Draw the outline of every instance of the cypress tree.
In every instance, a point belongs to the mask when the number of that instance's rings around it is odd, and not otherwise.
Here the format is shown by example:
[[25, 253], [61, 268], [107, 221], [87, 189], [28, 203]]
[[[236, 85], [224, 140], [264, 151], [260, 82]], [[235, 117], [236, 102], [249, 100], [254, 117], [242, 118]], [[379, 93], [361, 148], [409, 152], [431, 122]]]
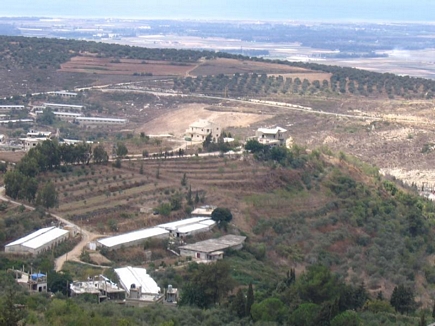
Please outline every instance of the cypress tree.
[[237, 314], [239, 318], [242, 318], [246, 316], [246, 310], [247, 306], [245, 297], [242, 290], [240, 289], [239, 289], [233, 301], [231, 306], [233, 311]]
[[254, 303], [254, 295], [252, 283], [251, 281], [249, 284], [247, 296], [246, 305], [246, 315], [249, 316], [250, 316], [251, 312], [251, 308]]

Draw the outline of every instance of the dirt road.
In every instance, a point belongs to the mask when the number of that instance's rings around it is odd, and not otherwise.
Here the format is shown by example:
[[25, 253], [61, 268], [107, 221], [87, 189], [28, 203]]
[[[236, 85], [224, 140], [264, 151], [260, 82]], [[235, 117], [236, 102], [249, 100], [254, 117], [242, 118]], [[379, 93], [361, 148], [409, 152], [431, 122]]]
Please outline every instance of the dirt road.
[[[55, 270], [58, 271], [62, 270], [63, 265], [66, 260], [79, 262], [84, 263], [80, 261], [80, 256], [84, 247], [86, 246], [86, 244], [102, 236], [102, 235], [92, 233], [65, 219], [58, 215], [50, 213], [52, 214], [50, 215], [57, 219], [61, 223], [73, 226], [80, 232], [82, 239], [71, 251], [66, 254], [59, 257], [55, 260]], [[35, 207], [20, 203], [9, 198], [5, 196], [5, 189], [3, 185], [0, 189], [0, 200], [6, 201], [18, 206], [22, 205], [26, 208], [30, 210], [35, 210]]]

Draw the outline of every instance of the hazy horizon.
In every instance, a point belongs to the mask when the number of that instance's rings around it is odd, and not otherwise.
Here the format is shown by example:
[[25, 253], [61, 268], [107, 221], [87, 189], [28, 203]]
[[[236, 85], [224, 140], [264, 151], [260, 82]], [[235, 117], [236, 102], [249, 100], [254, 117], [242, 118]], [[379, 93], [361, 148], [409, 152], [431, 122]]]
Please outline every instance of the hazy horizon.
[[91, 1], [77, 0], [73, 2], [62, 0], [35, 0], [31, 2], [20, 0], [3, 0], [3, 5], [0, 9], [0, 17], [59, 17], [82, 18], [167, 19], [220, 20], [292, 20], [315, 21], [381, 21], [388, 22], [401, 21], [424, 22], [434, 22], [435, 1], [427, 0], [397, 0], [393, 3], [389, 1], [380, 3], [376, 0], [362, 0], [357, 3], [351, 3], [347, 0], [324, 0], [320, 3], [316, 0], [307, 0], [303, 1], [287, 0], [252, 1], [248, 0], [192, 0], [188, 2], [175, 0], [161, 0], [157, 2], [144, 2], [140, 0], [133, 0], [120, 2], [119, 0], [95, 0]]

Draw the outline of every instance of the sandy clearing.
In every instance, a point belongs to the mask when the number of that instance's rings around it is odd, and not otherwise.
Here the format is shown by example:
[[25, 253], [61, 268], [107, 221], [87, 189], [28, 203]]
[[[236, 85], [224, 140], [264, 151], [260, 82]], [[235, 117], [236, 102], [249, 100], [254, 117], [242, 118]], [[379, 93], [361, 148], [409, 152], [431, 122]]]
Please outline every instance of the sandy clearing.
[[139, 128], [138, 132], [143, 132], [154, 135], [171, 133], [176, 137], [182, 137], [190, 124], [200, 119], [205, 119], [219, 124], [224, 129], [230, 127], [248, 127], [254, 123], [272, 118], [274, 115], [259, 114], [236, 112], [222, 112], [207, 110], [208, 104], [193, 103], [184, 105], [178, 110], [169, 113], [163, 116], [146, 123]]

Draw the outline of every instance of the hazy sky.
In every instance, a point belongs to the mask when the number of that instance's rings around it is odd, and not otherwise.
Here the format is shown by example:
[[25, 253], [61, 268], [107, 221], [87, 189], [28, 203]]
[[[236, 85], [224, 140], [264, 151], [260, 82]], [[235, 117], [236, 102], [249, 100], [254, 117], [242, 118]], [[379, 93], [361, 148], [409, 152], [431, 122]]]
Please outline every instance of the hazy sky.
[[397, 21], [435, 21], [435, 0], [154, 0], [1, 0], [0, 16], [51, 16], [98, 17], [128, 18], [127, 17], [148, 19], [153, 18], [183, 18], [203, 20], [212, 19], [243, 19], [266, 20], [374, 20]]

